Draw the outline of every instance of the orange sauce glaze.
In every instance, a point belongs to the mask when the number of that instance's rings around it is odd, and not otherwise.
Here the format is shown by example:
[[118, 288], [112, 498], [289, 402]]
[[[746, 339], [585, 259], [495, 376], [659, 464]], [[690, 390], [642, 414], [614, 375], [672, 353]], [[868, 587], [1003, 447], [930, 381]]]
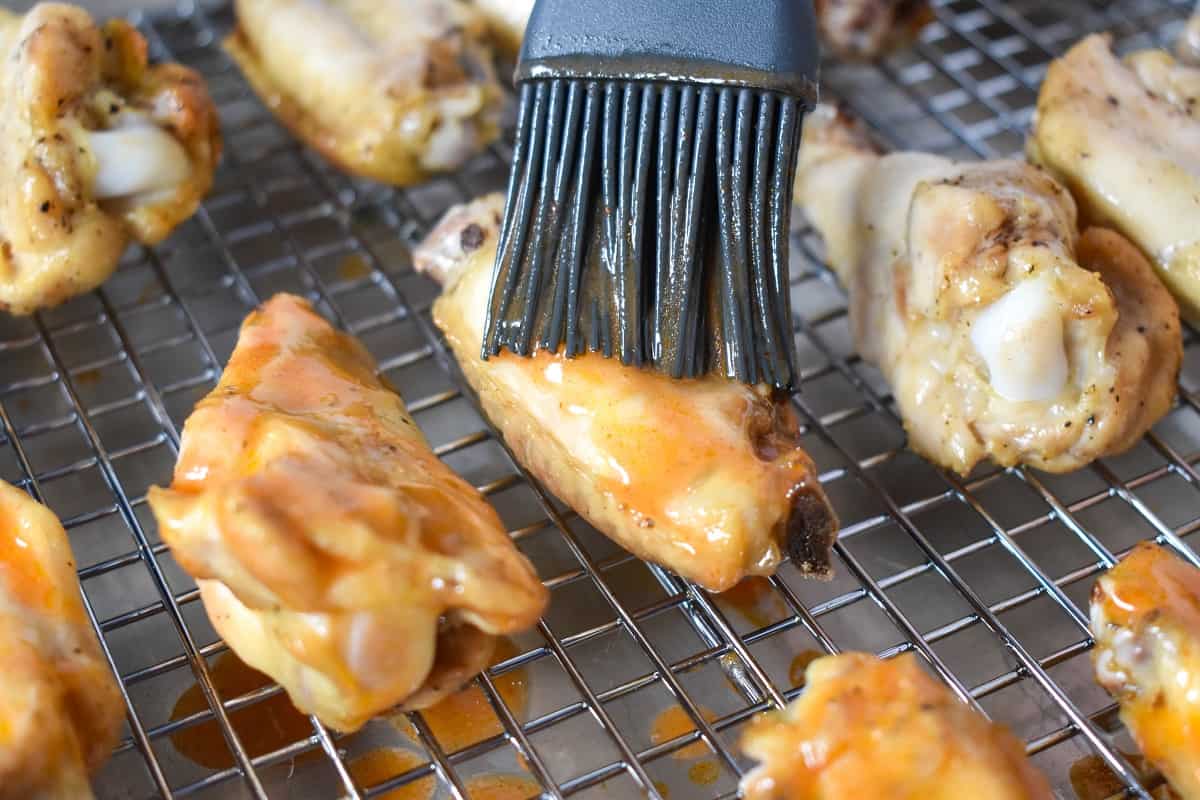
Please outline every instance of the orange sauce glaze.
[[[393, 748], [378, 748], [364, 753], [351, 759], [347, 763], [348, 770], [360, 787], [368, 788], [400, 775], [422, 764], [426, 761], [414, 753], [406, 750]], [[433, 776], [427, 776], [389, 791], [378, 796], [379, 800], [427, 800], [433, 796], [437, 783]]]
[[[229, 712], [230, 722], [251, 759], [272, 752], [313, 735], [309, 719], [294, 708], [286, 694], [281, 692], [269, 698]], [[195, 763], [213, 770], [229, 769], [235, 765], [234, 758], [215, 718], [172, 733], [170, 738], [177, 751]], [[211, 678], [220, 698], [226, 701], [272, 684], [271, 679], [246, 665], [231, 652], [227, 651], [216, 658], [209, 668]], [[178, 699], [172, 711], [171, 720], [177, 720], [209, 708], [199, 684], [194, 683]], [[313, 750], [301, 755], [300, 759], [318, 757], [319, 751]]]
[[[25, 537], [35, 535], [32, 531], [26, 535], [17, 520], [0, 517], [0, 590], [6, 591], [14, 600], [30, 609], [50, 610], [56, 605], [52, 582], [31, 544]], [[5, 511], [0, 508], [0, 515]]]
[[[473, 682], [458, 692], [447, 697], [431, 707], [420, 711], [422, 717], [445, 752], [450, 754], [502, 733], [503, 725], [480, 686]], [[497, 692], [519, 721], [528, 705], [528, 673], [524, 668], [507, 672], [493, 679]], [[509, 639], [499, 639], [492, 660], [493, 665], [509, 659], [521, 652]], [[415, 741], [417, 733], [403, 716], [398, 716], [393, 720], [400, 730]]]
[[[681, 706], [673, 705], [658, 714], [653, 721], [651, 731], [651, 741], [655, 745], [670, 741], [695, 730], [695, 726], [685, 710]], [[698, 740], [673, 752], [672, 757], [677, 759], [686, 760], [702, 758], [711, 752], [704, 740]], [[702, 706], [698, 709], [706, 721], [715, 720], [715, 714], [710, 710]]]

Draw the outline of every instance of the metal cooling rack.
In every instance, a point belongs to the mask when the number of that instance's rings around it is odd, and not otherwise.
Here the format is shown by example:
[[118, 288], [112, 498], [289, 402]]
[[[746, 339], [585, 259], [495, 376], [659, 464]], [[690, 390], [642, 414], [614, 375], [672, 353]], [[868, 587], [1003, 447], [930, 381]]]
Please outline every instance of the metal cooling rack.
[[[227, 6], [202, 4], [138, 19], [156, 57], [177, 59], [202, 71], [220, 108], [228, 151], [202, 210], [161, 247], [132, 251], [102, 290], [26, 321], [0, 316], [0, 474], [51, 505], [69, 530], [90, 612], [123, 688], [129, 718], [123, 740], [96, 783], [101, 798], [379, 797], [433, 776], [438, 797], [465, 798], [472, 775], [527, 771], [548, 797], [735, 797], [737, 776], [748, 767], [735, 745], [748, 718], [799, 694], [787, 667], [797, 652], [866, 649], [887, 655], [914, 650], [962, 697], [1014, 729], [1064, 799], [1073, 796], [1067, 772], [1081, 757], [1100, 756], [1134, 796], [1149, 797], [1122, 752], [1131, 750], [1109, 698], [1091, 679], [1085, 603], [1094, 577], [1140, 539], [1157, 538], [1192, 561], [1200, 519], [1200, 349], [1189, 329], [1178, 406], [1130, 453], [1066, 477], [983, 467], [964, 481], [942, 473], [904, 450], [902, 430], [881, 377], [852, 352], [844, 297], [821, 263], [819, 241], [807, 230], [798, 231], [794, 287], [804, 384], [796, 402], [807, 424], [805, 442], [844, 521], [833, 583], [805, 582], [786, 564], [751, 613], [618, 551], [516, 469], [481, 416], [427, 319], [435, 288], [411, 270], [409, 249], [448, 205], [503, 186], [508, 152], [498, 146], [454, 176], [401, 192], [348, 180], [294, 142], [260, 105], [218, 45], [233, 19]], [[381, 721], [352, 736], [335, 736], [313, 720], [310, 734], [251, 759], [229, 716], [265, 708], [278, 687], [219, 697], [210, 678], [212, 659], [225, 651], [202, 612], [194, 585], [166, 552], [143, 499], [147, 485], [169, 481], [183, 419], [215, 382], [244, 315], [260, 300], [283, 289], [311, 296], [331, 319], [364, 339], [443, 458], [487, 493], [554, 594], [549, 612], [511, 658], [478, 679], [506, 732], [457, 752], [447, 752], [417, 714], [415, 744]], [[1019, 153], [1045, 64], [1087, 31], [1112, 30], [1120, 48], [1169, 44], [1189, 11], [1190, 0], [948, 1], [916, 47], [874, 66], [826, 65], [825, 91], [846, 100], [892, 144], [966, 157]], [[384, 744], [410, 748], [420, 765], [372, 786], [357, 785], [346, 765], [355, 754]], [[170, 735], [215, 720], [234, 767], [207, 770], [178, 753]], [[665, 743], [651, 740], [650, 719], [672, 705], [680, 705], [699, 730]], [[518, 667], [527, 673], [529, 704], [511, 709], [497, 690], [497, 678]], [[679, 750], [700, 740], [714, 766], [707, 780], [691, 781]], [[198, 683], [209, 708], [171, 720], [174, 700]]]

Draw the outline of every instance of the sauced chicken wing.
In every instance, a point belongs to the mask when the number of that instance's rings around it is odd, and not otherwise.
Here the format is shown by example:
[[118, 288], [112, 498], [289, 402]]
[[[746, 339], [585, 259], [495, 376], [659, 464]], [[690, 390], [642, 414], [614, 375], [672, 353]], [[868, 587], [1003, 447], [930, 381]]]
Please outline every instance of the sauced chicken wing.
[[87, 777], [108, 757], [114, 747], [124, 711], [120, 693], [84, 609], [67, 535], [55, 515], [18, 489], [0, 481], [0, 674], [0, 800], [79, 800], [92, 797]]
[[192, 213], [210, 186], [221, 146], [215, 111], [199, 75], [177, 64], [147, 65], [146, 42], [128, 23], [116, 19], [98, 27], [84, 10], [67, 4], [39, 4], [22, 17], [0, 8], [0, 231], [0, 310], [25, 315], [96, 287], [111, 274], [130, 239], [155, 244]]
[[848, 653], [816, 660], [807, 667], [805, 692], [783, 711], [763, 714], [751, 723], [742, 740], [743, 752], [762, 763], [742, 779], [744, 800], [850, 800], [855, 797], [888, 800], [1048, 800], [1054, 797], [1044, 776], [1029, 763], [1020, 741], [1002, 726], [995, 724], [956, 699], [950, 691], [923, 671], [911, 653], [885, 661], [868, 654]]
[[1087, 222], [1114, 227], [1140, 247], [1154, 263], [1162, 279], [1178, 299], [1186, 316], [1200, 318], [1200, 69], [1179, 64], [1166, 51], [1150, 50], [1131, 54], [1122, 61], [1113, 54], [1106, 37], [1093, 34], [1079, 43], [1051, 65], [1041, 89], [1028, 150], [1030, 159], [1045, 166], [1071, 189]]
[[1112, 231], [1093, 229], [1078, 237], [1074, 204], [1065, 189], [1037, 168], [1015, 161], [960, 163], [923, 153], [878, 154], [850, 123], [823, 105], [806, 122], [796, 197], [825, 240], [829, 262], [849, 292], [851, 325], [860, 354], [880, 368], [892, 386], [913, 450], [964, 475], [986, 456], [1005, 466], [1022, 463], [1057, 472], [1073, 470], [1101, 456], [1124, 450], [1169, 409], [1182, 355], [1177, 307], [1137, 249]]
[[487, 502], [436, 458], [397, 396], [377, 379], [373, 360], [356, 340], [332, 328], [300, 298], [279, 294], [248, 318], [220, 383], [188, 419], [171, 489], [152, 488], [148, 500], [179, 564], [198, 579], [202, 599], [213, 625], [244, 662], [279, 681], [298, 708], [341, 730], [355, 730], [371, 716], [399, 704], [419, 709], [454, 691], [488, 664], [495, 637], [532, 626], [546, 605], [547, 593]]
[[434, 316], [489, 416], [522, 464], [585, 519], [637, 556], [662, 564], [716, 592], [730, 588], [746, 575], [771, 575], [787, 552], [800, 570], [823, 575], [829, 571], [828, 552], [838, 526], [809, 459], [800, 446], [798, 420], [787, 399], [716, 377], [684, 381], [622, 365], [617, 361], [589, 353], [570, 360], [544, 351], [526, 359], [505, 353], [481, 361], [480, 344], [498, 234], [502, 197], [493, 196], [451, 210], [415, 255], [416, 266], [444, 284], [444, 292], [434, 306]]
[[1159, 768], [1184, 800], [1200, 800], [1200, 572], [1158, 545], [1145, 541], [1095, 583], [1091, 604], [1091, 625], [1097, 643], [1094, 655], [1097, 680], [1119, 701], [1121, 718], [1146, 757]]
[[815, 6], [824, 44], [842, 58], [857, 60], [877, 58], [892, 49], [909, 43], [934, 16], [927, 0], [816, 0]]
[[498, 119], [504, 98], [497, 82], [487, 39], [488, 22], [480, 12], [461, 0], [236, 0], [238, 28], [225, 44], [257, 92], [287, 126], [314, 148], [347, 171], [399, 186], [415, 183], [434, 173], [455, 169], [498, 136]]

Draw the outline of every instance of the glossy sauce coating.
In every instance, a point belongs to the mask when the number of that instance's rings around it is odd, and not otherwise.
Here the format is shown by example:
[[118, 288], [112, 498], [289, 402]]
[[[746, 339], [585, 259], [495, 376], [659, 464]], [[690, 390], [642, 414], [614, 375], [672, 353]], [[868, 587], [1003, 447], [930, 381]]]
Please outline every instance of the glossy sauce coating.
[[1092, 629], [1097, 641], [1094, 657], [1097, 679], [1119, 701], [1122, 719], [1147, 759], [1159, 768], [1184, 800], [1200, 799], [1200, 572], [1162, 547], [1145, 541], [1096, 582], [1091, 605]]
[[451, 210], [416, 253], [415, 265], [447, 286], [433, 314], [490, 418], [524, 466], [593, 525], [633, 553], [666, 566], [714, 591], [726, 590], [747, 575], [770, 575], [787, 553], [800, 570], [821, 575], [828, 573], [828, 550], [838, 523], [818, 483], [813, 462], [800, 446], [799, 423], [790, 403], [762, 388], [746, 387], [717, 377], [683, 381], [621, 365], [618, 361], [591, 354], [571, 359], [543, 351], [528, 359], [504, 353], [482, 361], [479, 351], [496, 242], [499, 198], [489, 197]]
[[528, 562], [516, 551], [494, 511], [481, 496], [437, 459], [396, 395], [375, 377], [375, 364], [358, 341], [335, 330], [299, 298], [279, 294], [246, 320], [231, 360], [214, 392], [200, 402], [186, 424], [172, 488], [151, 488], [149, 501], [177, 561], [196, 578], [212, 624], [244, 662], [271, 676], [287, 690], [298, 708], [341, 730], [355, 730], [371, 716], [401, 703], [421, 708], [456, 690], [488, 662], [495, 635], [524, 629], [539, 617], [548, 596]]
[[745, 800], [826, 800], [848, 798], [894, 800], [1052, 800], [1048, 781], [1029, 764], [1019, 739], [957, 700], [946, 688], [923, 671], [910, 653], [884, 662], [868, 654], [852, 653], [818, 659], [808, 667], [807, 690], [784, 711], [765, 714], [753, 721], [743, 737], [742, 750], [762, 763], [744, 777], [741, 786]]

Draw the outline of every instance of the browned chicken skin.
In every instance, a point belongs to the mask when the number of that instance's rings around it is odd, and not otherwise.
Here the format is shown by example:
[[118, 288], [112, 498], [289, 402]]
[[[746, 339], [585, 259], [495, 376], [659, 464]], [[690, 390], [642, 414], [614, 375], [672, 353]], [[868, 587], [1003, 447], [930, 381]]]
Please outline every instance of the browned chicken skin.
[[247, 318], [222, 380], [187, 420], [172, 488], [152, 488], [148, 499], [176, 559], [196, 579], [212, 624], [244, 662], [278, 680], [299, 708], [338, 730], [356, 730], [372, 716], [399, 704], [421, 709], [458, 688], [487, 665], [497, 635], [514, 633], [533, 625], [546, 605], [547, 593], [486, 500], [435, 457], [398, 396], [376, 378], [374, 362], [357, 340], [334, 329], [299, 298], [279, 294]]
[[409, 185], [436, 173], [455, 169], [497, 137], [504, 98], [495, 74], [486, 16], [464, 0], [236, 0], [238, 28], [225, 44], [258, 94], [296, 135], [346, 171], [392, 184]]
[[112, 20], [98, 27], [84, 10], [70, 5], [45, 3], [20, 16], [0, 9], [0, 226], [0, 311], [28, 314], [94, 288], [111, 274], [129, 240], [157, 243], [194, 210], [210, 186], [221, 147], [215, 110], [199, 74], [178, 64], [147, 65], [146, 40], [124, 20]]
[[741, 740], [744, 753], [762, 763], [741, 780], [743, 800], [1000, 800], [1050, 800], [1054, 797], [1046, 780], [1027, 760], [1022, 743], [1005, 728], [993, 723], [956, 699], [948, 689], [921, 670], [914, 655], [907, 654], [885, 661], [861, 652], [821, 658], [808, 665], [805, 692], [784, 711], [764, 714], [752, 722]]
[[0, 676], [0, 800], [81, 800], [92, 797], [87, 776], [101, 765], [114, 748], [124, 711], [121, 694], [84, 609], [67, 535], [53, 513], [18, 489], [0, 481]]
[[813, 462], [800, 446], [798, 420], [786, 397], [774, 396], [764, 387], [748, 387], [716, 377], [681, 382], [591, 353], [570, 360], [542, 351], [531, 359], [502, 354], [483, 361], [478, 354], [503, 199], [493, 195], [451, 210], [415, 253], [416, 267], [443, 283], [444, 291], [434, 307], [434, 320], [446, 336], [466, 376], [479, 395], [485, 411], [524, 466], [593, 525], [639, 557], [664, 565], [714, 591], [727, 590], [747, 575], [771, 575], [787, 553], [803, 572], [826, 576], [838, 522], [818, 482]]
[[1121, 718], [1148, 760], [1157, 765], [1183, 800], [1200, 800], [1200, 571], [1156, 544], [1144, 542], [1095, 583], [1091, 604], [1092, 630], [1097, 642], [1094, 657], [1097, 679], [1120, 703]]

